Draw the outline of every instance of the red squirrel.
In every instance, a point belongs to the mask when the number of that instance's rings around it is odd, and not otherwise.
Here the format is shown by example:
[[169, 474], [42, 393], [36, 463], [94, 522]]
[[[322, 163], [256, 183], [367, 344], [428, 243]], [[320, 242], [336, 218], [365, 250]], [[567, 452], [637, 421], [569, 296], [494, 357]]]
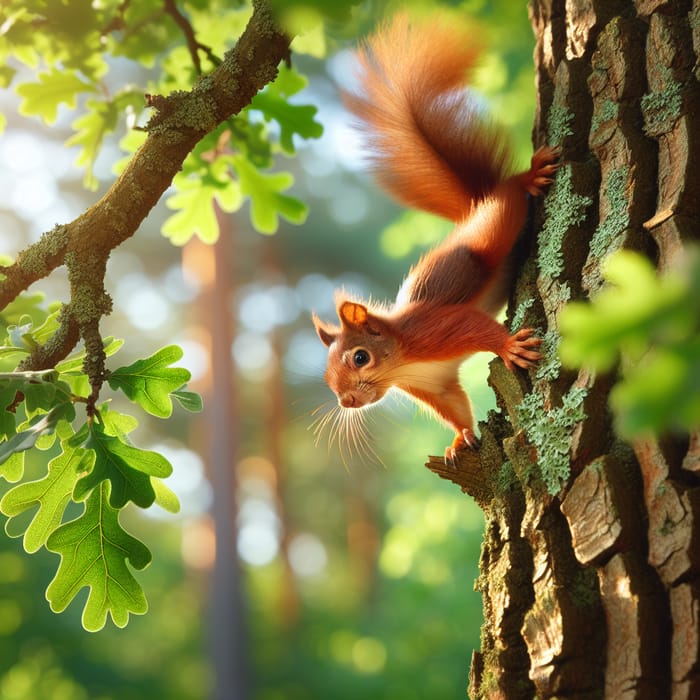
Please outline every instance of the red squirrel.
[[439, 17], [414, 25], [402, 12], [372, 36], [358, 53], [360, 86], [356, 93], [343, 96], [349, 108], [359, 120], [369, 145], [378, 181], [401, 203], [446, 217], [455, 223], [455, 228], [445, 240], [425, 254], [409, 272], [391, 306], [350, 300], [342, 291], [335, 295], [339, 326], [322, 322], [314, 313], [313, 320], [318, 335], [329, 351], [325, 380], [336, 395], [342, 410], [354, 411], [380, 400], [391, 387], [398, 388], [431, 409], [456, 431], [455, 439], [445, 451], [446, 461], [455, 463], [457, 449], [477, 447], [470, 400], [458, 381], [458, 368], [469, 355], [482, 350], [498, 354], [510, 370], [532, 366], [540, 357], [540, 341], [528, 327], [513, 334], [491, 317], [506, 303], [509, 255], [527, 218], [527, 194], [540, 195], [557, 169], [558, 150], [544, 145], [534, 153], [529, 170], [515, 174], [508, 173], [511, 156], [504, 134], [487, 121], [464, 85], [465, 75], [479, 57], [472, 34], [459, 23]]

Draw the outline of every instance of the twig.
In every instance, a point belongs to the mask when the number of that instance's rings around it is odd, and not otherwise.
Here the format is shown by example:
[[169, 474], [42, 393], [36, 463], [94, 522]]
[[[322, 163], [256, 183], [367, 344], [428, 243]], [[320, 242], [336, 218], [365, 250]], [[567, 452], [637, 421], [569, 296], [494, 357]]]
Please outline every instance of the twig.
[[191, 57], [196, 71], [198, 75], [202, 74], [201, 62], [199, 56], [199, 50], [203, 51], [215, 67], [222, 62], [213, 52], [211, 48], [199, 42], [196, 38], [193, 27], [185, 16], [177, 7], [174, 0], [164, 0], [164, 4], [165, 12], [172, 17], [175, 22], [180, 28], [186, 40]]
[[113, 31], [120, 30], [125, 27], [125, 16], [131, 3], [131, 0], [123, 0], [117, 8], [114, 15], [110, 21], [101, 31], [101, 36], [105, 36]]

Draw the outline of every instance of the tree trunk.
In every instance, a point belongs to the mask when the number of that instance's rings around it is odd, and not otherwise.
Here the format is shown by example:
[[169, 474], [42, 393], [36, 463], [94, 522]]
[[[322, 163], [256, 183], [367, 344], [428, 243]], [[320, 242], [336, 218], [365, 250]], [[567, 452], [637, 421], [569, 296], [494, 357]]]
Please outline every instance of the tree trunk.
[[212, 486], [213, 496], [211, 512], [216, 540], [214, 565], [211, 573], [209, 615], [209, 643], [214, 685], [210, 700], [246, 700], [251, 696], [249, 646], [244, 595], [244, 582], [237, 550], [238, 529], [237, 516], [238, 512], [236, 468], [240, 455], [240, 397], [231, 351], [235, 330], [230, 308], [236, 282], [233, 273], [233, 250], [236, 235], [231, 218], [216, 206], [215, 211], [221, 235], [215, 245], [208, 245], [195, 238], [186, 246], [184, 265], [197, 278], [201, 288], [197, 310], [198, 320], [209, 335], [210, 365], [203, 394], [205, 407], [200, 427], [205, 444], [200, 446], [207, 457], [208, 476]]
[[687, 0], [532, 0], [531, 15], [536, 37], [538, 105], [534, 142], [563, 146], [563, 164], [545, 204], [537, 203], [533, 229], [510, 307], [510, 320], [543, 329], [545, 357], [536, 371], [509, 373], [498, 360], [492, 364], [491, 381], [502, 410], [482, 426], [481, 452], [465, 455], [457, 471], [434, 459], [427, 466], [462, 486], [485, 509], [486, 525], [478, 587], [483, 596], [485, 617], [481, 651], [473, 654], [469, 693], [472, 698], [674, 698], [699, 698], [700, 435], [625, 445], [614, 435], [606, 397], [616, 377], [563, 371], [556, 356], [558, 311], [569, 298], [584, 298], [601, 286], [600, 262], [617, 247], [637, 249], [653, 256], [662, 271], [688, 240], [700, 238], [700, 69], [700, 2]]

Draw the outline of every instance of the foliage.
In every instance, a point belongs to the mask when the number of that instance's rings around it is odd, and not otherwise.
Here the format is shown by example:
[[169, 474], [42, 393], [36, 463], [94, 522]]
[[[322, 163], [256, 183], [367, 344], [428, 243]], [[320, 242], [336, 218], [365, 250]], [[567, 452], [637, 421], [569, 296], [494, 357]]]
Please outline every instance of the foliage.
[[[0, 503], [0, 509], [8, 518], [6, 530], [13, 537], [23, 536], [25, 551], [33, 553], [43, 547], [61, 554], [61, 563], [46, 593], [54, 611], [63, 611], [83, 587], [91, 588], [83, 616], [84, 628], [93, 631], [103, 628], [108, 613], [119, 627], [127, 624], [129, 613], [144, 613], [147, 607], [144, 593], [125, 563], [142, 570], [152, 559], [147, 547], [123, 530], [117, 514], [129, 501], [144, 509], [156, 502], [154, 480], [167, 477], [173, 469], [162, 455], [133, 446], [128, 436], [138, 424], [132, 416], [110, 409], [108, 403], [102, 404], [94, 415], [76, 414], [75, 405], [86, 402], [90, 389], [82, 370], [82, 354], [77, 354], [49, 370], [38, 372], [7, 372], [0, 374], [0, 402], [2, 406], [0, 469], [7, 480], [15, 482], [23, 479], [25, 452], [33, 448], [51, 454], [45, 474], [39, 480], [25, 481], [6, 492]], [[108, 383], [149, 414], [163, 418], [171, 415], [173, 398], [191, 411], [201, 408], [196, 396], [183, 389], [190, 377], [188, 370], [170, 366], [183, 357], [180, 348], [169, 345], [148, 358], [114, 370]], [[0, 361], [6, 367], [16, 365], [16, 358], [27, 354], [47, 333], [47, 328], [56, 323], [55, 314], [44, 315], [39, 307], [40, 294], [29, 298], [21, 296], [0, 315], [7, 338], [0, 348]], [[84, 513], [65, 523], [63, 519], [71, 503], [84, 503]], [[106, 350], [110, 355], [119, 350], [122, 343], [106, 340]], [[170, 509], [178, 508], [171, 494], [160, 499]], [[23, 516], [35, 510], [30, 520]], [[16, 323], [6, 323], [17, 316]]]
[[[14, 542], [3, 536], [0, 542], [0, 695], [8, 700], [33, 700], [39, 697], [49, 700], [89, 700], [100, 698], [115, 700], [146, 700], [157, 696], [174, 700], [201, 700], [206, 697], [209, 684], [207, 661], [202, 652], [202, 627], [206, 617], [202, 595], [196, 580], [188, 577], [182, 567], [177, 532], [171, 525], [151, 521], [146, 529], [132, 514], [124, 514], [129, 529], [141, 539], [147, 537], [158, 542], [155, 562], [139, 575], [148, 594], [150, 608], [147, 616], [133, 617], [123, 630], [108, 624], [98, 635], [87, 635], [80, 625], [81, 606], [72, 605], [59, 617], [45, 604], [37, 604], [56, 569], [57, 556], [43, 549], [30, 559], [18, 552]], [[33, 475], [44, 467], [29, 454], [26, 467]]]
[[603, 276], [608, 284], [588, 303], [572, 302], [563, 311], [560, 318], [560, 329], [563, 337], [560, 350], [562, 360], [567, 367], [585, 366], [601, 371], [610, 371], [621, 357], [623, 374], [610, 393], [610, 403], [615, 415], [617, 431], [625, 438], [635, 438], [646, 434], [688, 430], [700, 426], [700, 252], [692, 248], [673, 270], [662, 276], [657, 275], [651, 263], [639, 254], [627, 251], [618, 251], [605, 260]]
[[[38, 116], [47, 124], [55, 123], [60, 106], [80, 110], [65, 145], [80, 147], [76, 163], [85, 169], [84, 185], [93, 191], [100, 185], [94, 169], [106, 136], [120, 127], [142, 124], [149, 113], [145, 93], [158, 95], [191, 88], [194, 80], [217, 65], [235, 35], [242, 31], [250, 15], [250, 7], [210, 1], [205, 8], [199, 2], [182, 2], [179, 9], [157, 0], [135, 3], [52, 3], [9, 1], [0, 10], [3, 32], [0, 42], [0, 59], [9, 64], [3, 75], [6, 87], [17, 81], [14, 89], [21, 99], [19, 110], [23, 116]], [[183, 176], [177, 178], [168, 205], [177, 211], [164, 226], [163, 233], [178, 244], [183, 244], [194, 234], [211, 243], [219, 234], [213, 214], [215, 199], [228, 213], [240, 209], [247, 195], [252, 201], [252, 225], [268, 234], [278, 228], [278, 215], [300, 224], [306, 217], [306, 208], [297, 198], [279, 193], [289, 188], [294, 181], [291, 173], [264, 174], [273, 165], [276, 153], [294, 155], [296, 138], [317, 138], [322, 131], [314, 106], [291, 104], [289, 100], [307, 85], [306, 78], [290, 67], [283, 67], [277, 80], [265, 88], [247, 108], [204, 138], [183, 165]], [[147, 85], [112, 86], [115, 57], [159, 65], [159, 76]], [[134, 149], [140, 140], [133, 137], [122, 142], [127, 149]], [[188, 28], [189, 51], [183, 44], [182, 21]], [[277, 145], [266, 125], [273, 125], [279, 133]], [[347, 11], [351, 3], [338, 3], [338, 10]], [[207, 45], [197, 42], [198, 36], [207, 36]], [[21, 71], [9, 66], [23, 64]]]
[[[189, 411], [201, 409], [199, 396], [183, 389], [191, 373], [174, 365], [183, 355], [179, 347], [168, 346], [146, 359], [109, 371], [104, 362], [122, 343], [101, 338], [97, 323], [112, 307], [111, 299], [101, 288], [100, 261], [71, 254], [64, 256], [71, 281], [71, 303], [44, 307], [41, 297], [17, 293], [34, 280], [47, 275], [56, 264], [44, 262], [72, 240], [67, 227], [58, 226], [4, 267], [0, 288], [4, 307], [0, 321], [6, 338], [0, 354], [4, 374], [0, 376], [0, 473], [8, 482], [22, 481], [27, 450], [46, 451], [47, 469], [42, 479], [22, 483], [4, 495], [1, 506], [8, 518], [8, 534], [23, 536], [26, 550], [34, 552], [43, 547], [61, 554], [61, 563], [47, 594], [53, 610], [62, 611], [83, 587], [91, 588], [82, 621], [87, 630], [101, 629], [108, 614], [119, 627], [126, 624], [129, 614], [146, 612], [145, 596], [127, 566], [142, 570], [151, 560], [147, 548], [122, 528], [118, 514], [129, 502], [144, 509], [157, 502], [168, 510], [178, 510], [177, 498], [160, 482], [173, 470], [164, 456], [133, 446], [129, 435], [137, 425], [134, 418], [97, 402], [104, 382], [154, 417], [169, 418], [175, 401]], [[221, 2], [162, 2], [46, 3], [9, 1], [0, 10], [0, 51], [3, 85], [16, 91], [19, 115], [53, 125], [66, 110], [78, 110], [65, 146], [79, 148], [76, 164], [84, 169], [83, 186], [94, 191], [99, 185], [95, 166], [109, 135], [124, 128], [129, 132], [120, 144], [132, 154], [146, 141], [151, 106], [166, 115], [168, 102], [205, 81], [204, 75], [215, 69], [251, 16], [251, 6]], [[306, 206], [287, 192], [295, 180], [289, 172], [269, 172], [278, 153], [294, 155], [298, 138], [317, 138], [322, 132], [314, 107], [290, 101], [308, 82], [291, 64], [280, 68], [277, 79], [257, 94], [253, 103], [212, 129], [207, 126], [175, 179], [167, 205], [176, 212], [163, 224], [163, 233], [179, 245], [196, 235], [211, 244], [219, 236], [215, 207], [233, 213], [250, 197], [252, 223], [261, 232], [274, 233], [281, 216], [300, 224], [306, 217]], [[141, 70], [141, 85], [126, 83], [114, 74], [120, 59], [158, 67], [150, 82]], [[83, 504], [83, 514], [69, 521], [66, 514], [73, 503]], [[81, 338], [85, 349], [70, 353]], [[39, 506], [32, 520], [23, 516]], [[127, 223], [133, 233], [139, 221]], [[322, 12], [311, 23], [322, 22]]]

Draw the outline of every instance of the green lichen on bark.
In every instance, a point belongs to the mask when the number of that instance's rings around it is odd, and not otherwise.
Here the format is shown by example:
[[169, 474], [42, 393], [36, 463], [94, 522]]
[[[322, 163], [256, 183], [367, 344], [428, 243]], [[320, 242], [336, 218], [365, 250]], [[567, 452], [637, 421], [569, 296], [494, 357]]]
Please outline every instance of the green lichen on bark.
[[494, 478], [494, 489], [497, 495], [503, 494], [513, 489], [519, 482], [511, 461], [507, 459], [501, 466]]
[[534, 304], [534, 298], [528, 298], [520, 303], [517, 307], [513, 315], [510, 325], [511, 332], [514, 332], [518, 330], [523, 326], [527, 312]]
[[574, 135], [572, 124], [574, 116], [566, 106], [555, 101], [549, 111], [547, 125], [547, 133], [549, 144], [562, 144], [566, 137]]
[[157, 133], [172, 132], [176, 134], [184, 130], [191, 130], [196, 132], [207, 133], [216, 127], [221, 120], [215, 95], [211, 88], [212, 83], [210, 79], [207, 83], [201, 82], [190, 92], [180, 91], [175, 91], [167, 96], [150, 96], [150, 104], [158, 110], [149, 121], [145, 128], [150, 133]]
[[572, 227], [582, 224], [586, 220], [588, 213], [588, 207], [593, 203], [591, 198], [577, 193], [574, 189], [571, 166], [564, 165], [557, 173], [550, 191], [544, 201], [546, 220], [538, 236], [538, 264], [540, 273], [544, 278], [553, 279], [558, 277], [563, 271], [563, 257], [562, 246], [565, 236]]
[[618, 118], [619, 112], [619, 104], [610, 99], [606, 99], [599, 103], [598, 101], [594, 101], [594, 110], [590, 130], [591, 134], [595, 134], [603, 123], [614, 121]]
[[66, 225], [57, 225], [52, 229], [44, 233], [39, 241], [20, 252], [17, 256], [15, 265], [23, 274], [36, 280], [47, 276], [56, 266], [54, 261], [56, 257], [60, 257], [69, 246], [69, 231]]
[[604, 217], [595, 229], [590, 245], [590, 254], [599, 260], [619, 247], [623, 232], [627, 229], [630, 219], [628, 207], [627, 187], [630, 170], [629, 166], [625, 165], [610, 171], [605, 180], [603, 186], [603, 196], [605, 204], [600, 208], [606, 212]]
[[528, 394], [516, 408], [517, 419], [529, 441], [536, 448], [536, 465], [547, 490], [551, 495], [556, 495], [570, 475], [570, 454], [571, 438], [576, 425], [587, 418], [582, 406], [588, 390], [582, 387], [574, 386], [562, 397], [561, 406], [548, 408], [543, 395], [538, 390]]
[[666, 66], [660, 66], [660, 73], [661, 81], [664, 85], [663, 89], [654, 90], [641, 97], [641, 105], [644, 118], [644, 130], [647, 135], [654, 137], [671, 131], [675, 123], [680, 116], [683, 102], [682, 95], [683, 87], [681, 83], [674, 79], [670, 69]]
[[544, 335], [542, 339], [542, 344], [539, 349], [542, 357], [538, 364], [536, 374], [536, 379], [544, 381], [554, 381], [559, 375], [561, 368], [561, 361], [558, 354], [558, 348], [560, 339], [560, 335], [556, 329], [550, 329]]

